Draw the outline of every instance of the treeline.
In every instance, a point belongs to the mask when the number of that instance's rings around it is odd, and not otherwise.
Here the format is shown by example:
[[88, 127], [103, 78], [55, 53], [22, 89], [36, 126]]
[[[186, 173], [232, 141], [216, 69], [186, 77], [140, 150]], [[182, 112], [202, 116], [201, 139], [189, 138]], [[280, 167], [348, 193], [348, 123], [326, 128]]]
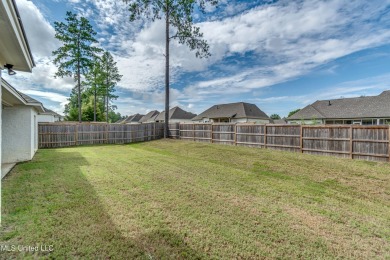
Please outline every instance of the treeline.
[[120, 113], [115, 113], [116, 106], [111, 103], [119, 97], [114, 94], [115, 87], [122, 77], [112, 56], [109, 52], [97, 47], [98, 42], [95, 38], [96, 33], [87, 19], [83, 17], [79, 17], [75, 14], [71, 12], [67, 12], [65, 22], [55, 22], [55, 38], [62, 42], [62, 46], [53, 52], [54, 58], [54, 63], [58, 68], [55, 77], [73, 77], [76, 83], [70, 95], [69, 102], [65, 107], [65, 119], [69, 121], [98, 121], [115, 122], [122, 118]]

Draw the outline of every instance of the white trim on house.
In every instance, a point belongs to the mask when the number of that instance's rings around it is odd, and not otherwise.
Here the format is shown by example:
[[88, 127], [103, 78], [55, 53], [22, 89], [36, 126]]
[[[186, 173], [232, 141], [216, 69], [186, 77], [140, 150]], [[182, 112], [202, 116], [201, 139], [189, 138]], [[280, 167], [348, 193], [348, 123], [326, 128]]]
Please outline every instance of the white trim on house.
[[390, 124], [390, 118], [361, 118], [341, 119], [333, 119], [329, 118], [331, 119], [322, 119], [302, 120], [290, 120], [289, 119], [288, 124], [300, 124], [307, 125], [326, 124], [332, 124], [361, 125], [385, 125]]
[[30, 51], [27, 39], [25, 36], [23, 26], [21, 22], [19, 14], [16, 6], [14, 0], [0, 0], [0, 21], [2, 25], [0, 28], [1, 41], [0, 48], [0, 63], [1, 69], [7, 63], [14, 65], [13, 69], [16, 70], [28, 72], [31, 72], [34, 66], [34, 62]]

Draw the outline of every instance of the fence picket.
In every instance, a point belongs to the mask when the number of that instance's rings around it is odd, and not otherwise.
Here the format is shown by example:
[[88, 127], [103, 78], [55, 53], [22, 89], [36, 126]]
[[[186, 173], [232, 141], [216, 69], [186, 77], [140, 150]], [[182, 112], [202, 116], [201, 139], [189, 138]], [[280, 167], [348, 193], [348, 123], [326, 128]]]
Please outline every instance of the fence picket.
[[[322, 155], [329, 155], [347, 158], [380, 161], [390, 161], [390, 126], [360, 126], [338, 125], [315, 125], [315, 126], [263, 124], [223, 124], [219, 123], [210, 125], [210, 137], [209, 142], [213, 143], [257, 147], [263, 147], [267, 149], [275, 149]], [[203, 138], [196, 137], [195, 140], [207, 140], [201, 133], [205, 131], [203, 128], [195, 126], [204, 124], [187, 124], [180, 124], [182, 130], [179, 135], [179, 139], [187, 140], [192, 139], [196, 136], [203, 136]], [[182, 129], [181, 126], [187, 127]]]

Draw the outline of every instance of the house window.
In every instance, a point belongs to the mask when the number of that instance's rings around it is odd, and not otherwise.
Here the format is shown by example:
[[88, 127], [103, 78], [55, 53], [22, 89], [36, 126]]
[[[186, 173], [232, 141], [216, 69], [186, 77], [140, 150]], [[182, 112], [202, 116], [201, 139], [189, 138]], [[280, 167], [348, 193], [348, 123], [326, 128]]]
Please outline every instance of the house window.
[[352, 124], [352, 120], [346, 120], [345, 119], [344, 124], [348, 124], [348, 125]]
[[373, 119], [364, 119], [366, 120], [362, 120], [362, 125], [373, 125]]

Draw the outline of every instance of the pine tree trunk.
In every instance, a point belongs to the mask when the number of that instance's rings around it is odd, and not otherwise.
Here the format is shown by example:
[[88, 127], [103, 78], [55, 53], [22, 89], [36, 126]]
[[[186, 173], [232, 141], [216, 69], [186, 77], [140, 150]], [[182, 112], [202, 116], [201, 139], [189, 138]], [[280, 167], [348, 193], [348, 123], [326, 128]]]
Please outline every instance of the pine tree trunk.
[[94, 122], [96, 122], [96, 112], [97, 98], [97, 88], [95, 84], [94, 93]]
[[165, 70], [166, 68], [165, 79], [165, 115], [164, 134], [164, 138], [168, 138], [169, 136], [169, 40], [170, 42], [169, 35], [169, 5], [168, 0], [166, 0], [166, 56], [165, 54], [166, 61], [166, 65]]
[[[109, 113], [108, 114], [109, 104], [109, 92], [108, 87], [109, 89], [108, 83], [109, 85], [108, 76], [107, 74], [106, 85], [107, 83], [106, 88], [106, 103], [107, 101], [106, 106], [106, 120], [108, 124], [109, 120], [108, 115]], [[107, 70], [108, 72], [108, 69]]]
[[[79, 122], [82, 122], [81, 111], [81, 90], [80, 73], [80, 58], [78, 58], [77, 67], [77, 72], [78, 90], [78, 116]], [[80, 42], [79, 38], [77, 42], [78, 48], [78, 52], [80, 55]]]
[[81, 90], [80, 73], [80, 62], [78, 62], [77, 74], [78, 86], [78, 114], [79, 122], [82, 122], [81, 113]]

